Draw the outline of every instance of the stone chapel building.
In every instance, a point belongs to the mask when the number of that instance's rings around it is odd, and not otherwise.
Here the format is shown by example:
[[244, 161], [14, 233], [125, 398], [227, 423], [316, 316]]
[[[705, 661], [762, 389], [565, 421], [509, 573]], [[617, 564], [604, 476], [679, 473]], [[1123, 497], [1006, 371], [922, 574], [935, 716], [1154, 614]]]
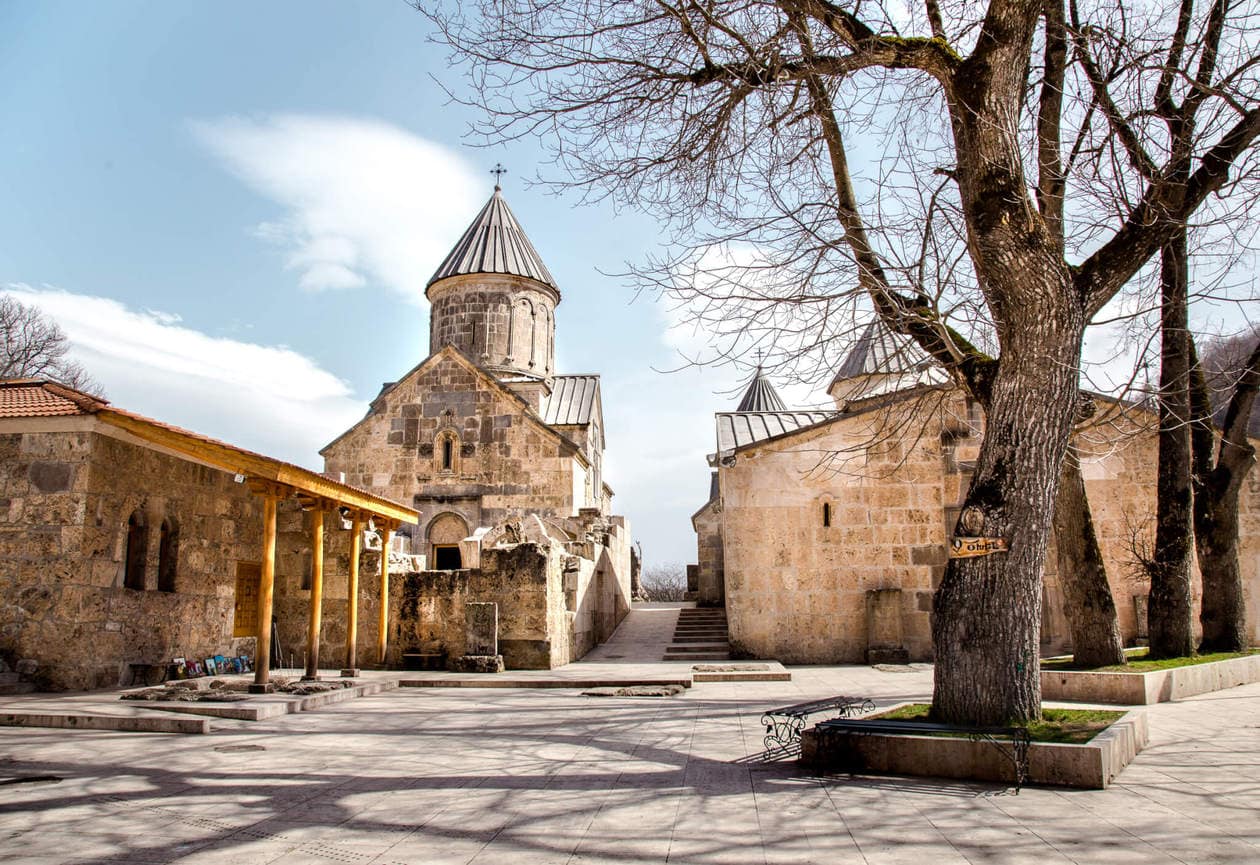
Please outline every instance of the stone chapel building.
[[[561, 299], [559, 287], [497, 187], [429, 281], [425, 294], [431, 305], [428, 356], [398, 380], [383, 386], [364, 419], [323, 448], [326, 471], [354, 486], [415, 508], [423, 514], [418, 527], [400, 530], [396, 551], [416, 556], [417, 572], [444, 575], [482, 566], [483, 550], [512, 537], [537, 540], [563, 552], [549, 613], [563, 638], [510, 642], [504, 656], [510, 666], [555, 666], [575, 659], [611, 634], [630, 606], [631, 539], [628, 520], [611, 512], [613, 491], [603, 476], [604, 430], [599, 375], [561, 374], [555, 369], [556, 308]], [[419, 597], [440, 595], [435, 587], [422, 587], [442, 577], [426, 577], [416, 583]], [[417, 640], [430, 643], [439, 639], [434, 628], [420, 627]], [[515, 619], [512, 604], [499, 604], [508, 630]]]
[[[736, 652], [793, 663], [853, 663], [931, 659], [930, 617], [933, 595], [947, 564], [947, 547], [983, 436], [983, 413], [916, 344], [873, 322], [841, 365], [827, 392], [835, 406], [822, 410], [791, 410], [759, 368], [735, 411], [717, 413], [710, 499], [691, 517], [697, 540], [695, 595], [701, 605], [725, 606], [732, 647]], [[1146, 410], [1130, 407], [1075, 435], [1092, 511], [1117, 606], [1122, 634], [1129, 643], [1144, 638], [1147, 583], [1133, 565], [1132, 542], [1153, 533], [1157, 454], [1154, 420]], [[1260, 472], [1250, 472], [1241, 497], [1240, 544], [1249, 626], [1254, 640], [1260, 643]], [[1042, 636], [1044, 653], [1067, 651], [1070, 645], [1053, 547], [1047, 557], [1044, 582]]]

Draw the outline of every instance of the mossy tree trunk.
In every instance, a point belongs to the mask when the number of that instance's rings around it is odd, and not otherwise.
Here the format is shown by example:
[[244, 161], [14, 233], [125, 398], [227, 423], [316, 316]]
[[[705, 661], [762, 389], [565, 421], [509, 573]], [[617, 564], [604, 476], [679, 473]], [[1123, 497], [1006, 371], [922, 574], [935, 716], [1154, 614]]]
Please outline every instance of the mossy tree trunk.
[[1200, 616], [1202, 631], [1199, 652], [1238, 652], [1248, 647], [1246, 612], [1239, 556], [1239, 498], [1242, 485], [1256, 458], [1247, 434], [1248, 422], [1260, 383], [1260, 341], [1253, 349], [1234, 388], [1220, 433], [1219, 453], [1206, 381], [1190, 344], [1194, 369], [1191, 388], [1192, 430], [1194, 458], [1194, 512], [1195, 542], [1203, 589]]
[[1077, 450], [1070, 446], [1062, 464], [1058, 500], [1055, 507], [1054, 526], [1058, 575], [1065, 600], [1065, 612], [1073, 642], [1074, 664], [1089, 667], [1109, 666], [1126, 663], [1115, 605], [1093, 522]]
[[1151, 658], [1181, 657], [1192, 654], [1195, 648], [1192, 626], [1191, 555], [1193, 532], [1192, 510], [1189, 389], [1190, 357], [1187, 322], [1188, 270], [1187, 238], [1184, 230], [1164, 246], [1161, 255], [1161, 370], [1160, 374], [1156, 534], [1153, 555], [1147, 567], [1150, 578], [1148, 622]]

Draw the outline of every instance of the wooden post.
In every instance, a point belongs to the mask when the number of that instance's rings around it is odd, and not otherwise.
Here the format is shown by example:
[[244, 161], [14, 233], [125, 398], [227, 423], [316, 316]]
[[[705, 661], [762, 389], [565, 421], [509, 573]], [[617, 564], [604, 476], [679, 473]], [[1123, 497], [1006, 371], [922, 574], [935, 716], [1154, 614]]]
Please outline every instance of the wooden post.
[[318, 681], [320, 636], [322, 609], [323, 551], [324, 522], [326, 509], [322, 502], [311, 511], [312, 522], [311, 533], [312, 563], [310, 609], [309, 614], [307, 653], [307, 663], [303, 680]]
[[271, 488], [262, 493], [263, 503], [263, 542], [261, 574], [258, 598], [258, 631], [256, 644], [255, 681], [249, 687], [250, 693], [268, 693], [274, 689], [269, 680], [276, 540], [277, 492]]
[[380, 598], [378, 645], [378, 656], [381, 667], [385, 667], [388, 642], [389, 587], [388, 554], [393, 532], [390, 523], [386, 522], [381, 529], [381, 545], [380, 578], [381, 583]]
[[356, 512], [352, 519], [351, 549], [348, 582], [348, 598], [346, 655], [345, 666], [339, 674], [343, 677], [353, 677], [359, 675], [356, 653], [357, 631], [357, 606], [359, 563], [363, 522], [361, 514]]

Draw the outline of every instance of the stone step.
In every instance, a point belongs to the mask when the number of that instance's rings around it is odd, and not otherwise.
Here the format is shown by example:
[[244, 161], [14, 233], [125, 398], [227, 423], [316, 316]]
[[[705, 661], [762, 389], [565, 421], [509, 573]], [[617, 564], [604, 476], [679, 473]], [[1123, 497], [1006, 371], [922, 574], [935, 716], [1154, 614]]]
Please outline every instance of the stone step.
[[697, 653], [675, 654], [667, 651], [664, 656], [663, 660], [668, 661], [727, 661], [731, 659], [729, 652], [709, 652]]
[[685, 654], [694, 652], [713, 651], [729, 651], [729, 643], [724, 641], [707, 642], [687, 644], [672, 644], [666, 647], [666, 651], [681, 654]]
[[671, 641], [675, 644], [698, 643], [728, 643], [728, 638], [727, 633], [723, 632], [719, 634], [687, 635], [681, 635], [675, 634]]
[[724, 623], [717, 623], [698, 625], [686, 625], [675, 627], [675, 632], [710, 631], [715, 630], [724, 631], [728, 629], [728, 624]]

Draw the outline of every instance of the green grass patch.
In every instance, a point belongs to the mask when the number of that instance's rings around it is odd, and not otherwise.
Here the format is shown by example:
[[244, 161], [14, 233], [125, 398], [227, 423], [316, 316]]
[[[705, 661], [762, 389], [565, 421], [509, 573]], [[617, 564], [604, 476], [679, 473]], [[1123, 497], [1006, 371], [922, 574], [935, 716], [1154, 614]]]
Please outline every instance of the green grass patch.
[[1154, 660], [1148, 659], [1149, 649], [1142, 648], [1127, 653], [1128, 663], [1121, 665], [1112, 665], [1101, 667], [1085, 667], [1074, 664], [1071, 657], [1046, 659], [1041, 662], [1042, 670], [1055, 670], [1105, 672], [1129, 672], [1140, 673], [1208, 663], [1256, 655], [1258, 650], [1251, 650], [1233, 653], [1220, 653]]
[[[1033, 742], [1080, 744], [1087, 742], [1100, 732], [1120, 718], [1125, 713], [1120, 711], [1084, 709], [1053, 709], [1047, 708], [1042, 711], [1043, 718], [1026, 726]], [[881, 720], [904, 721], [930, 721], [931, 704], [909, 704], [876, 716]], [[954, 735], [961, 737], [966, 733], [953, 734], [942, 733], [947, 736]]]

